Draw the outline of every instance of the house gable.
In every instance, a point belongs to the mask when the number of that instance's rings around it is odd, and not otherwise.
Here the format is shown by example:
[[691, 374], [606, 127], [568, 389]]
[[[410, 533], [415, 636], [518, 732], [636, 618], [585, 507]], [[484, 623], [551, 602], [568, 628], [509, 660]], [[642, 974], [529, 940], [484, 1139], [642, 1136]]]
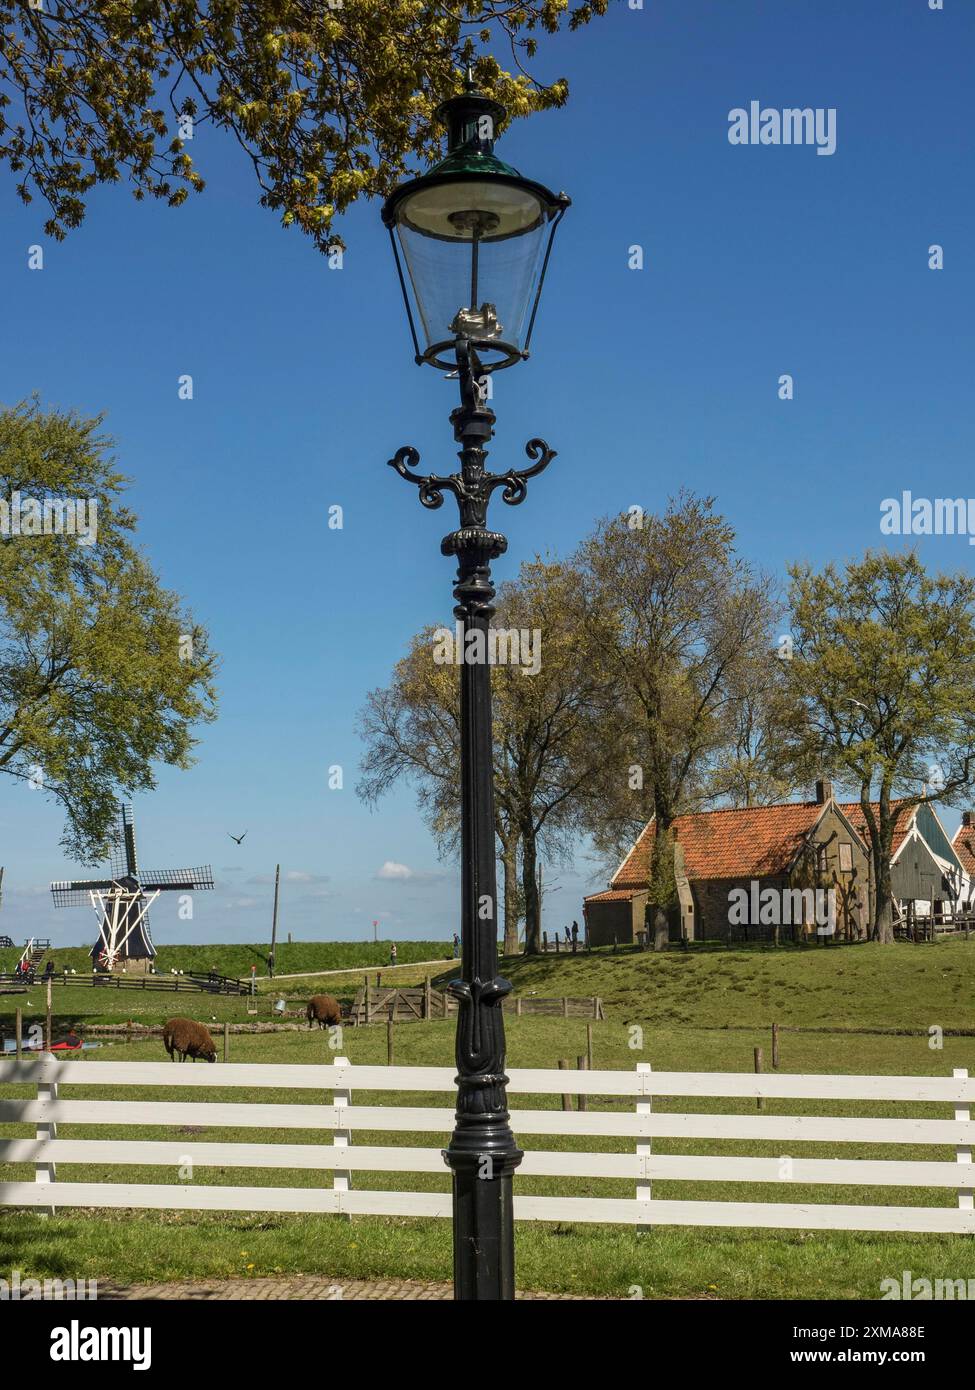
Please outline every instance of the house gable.
[[915, 823], [920, 833], [935, 856], [961, 871], [964, 867], [934, 809], [929, 803], [925, 802], [918, 806]]

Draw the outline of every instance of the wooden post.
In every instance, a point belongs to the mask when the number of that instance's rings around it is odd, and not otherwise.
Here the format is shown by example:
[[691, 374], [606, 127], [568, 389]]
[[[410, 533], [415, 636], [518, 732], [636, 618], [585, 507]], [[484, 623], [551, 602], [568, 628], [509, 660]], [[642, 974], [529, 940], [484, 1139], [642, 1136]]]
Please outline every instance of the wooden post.
[[569, 1018], [568, 998], [564, 996], [562, 998], [562, 1014], [563, 1018]]
[[229, 1059], [229, 1022], [225, 1021], [223, 1027], [223, 1062], [227, 1063]]
[[594, 1067], [594, 1047], [593, 1026], [592, 1022], [587, 1022], [587, 1066], [591, 1071]]
[[271, 937], [270, 956], [273, 963], [271, 969], [275, 969], [277, 963], [275, 957], [278, 914], [279, 890], [280, 864], [276, 864], [275, 879], [272, 919], [272, 930]]
[[[958, 1194], [958, 1206], [960, 1210], [972, 1211], [975, 1204], [975, 1178], [973, 1178], [973, 1184], [967, 1188], [960, 1188]], [[968, 1173], [972, 1171], [972, 1150], [970, 1146], [956, 1148], [956, 1161], [962, 1165], [966, 1165]], [[955, 1107], [954, 1120], [960, 1122], [969, 1122], [971, 1118], [970, 1108], [966, 1106]], [[957, 1079], [967, 1079], [969, 1074], [967, 1069], [953, 1069], [953, 1077]]]
[[[643, 1182], [638, 1182], [636, 1190], [636, 1200], [649, 1202], [652, 1197], [652, 1186], [649, 1178], [644, 1178]], [[652, 1112], [652, 1094], [637, 1101], [635, 1108], [637, 1116], [650, 1116]], [[649, 1159], [652, 1154], [652, 1140], [648, 1139], [636, 1143], [636, 1155], [641, 1158]], [[647, 1063], [636, 1063], [637, 1073], [649, 1073], [652, 1069], [651, 1064]], [[636, 1226], [637, 1231], [646, 1233], [652, 1229], [648, 1223]]]
[[[56, 1104], [58, 1096], [57, 1082], [52, 1079], [57, 1062], [48, 1051], [41, 1060], [41, 1079], [37, 1085], [37, 1096], [43, 1114], [48, 1107]], [[52, 1184], [56, 1182], [56, 1165], [52, 1162], [39, 1162], [35, 1169], [35, 1182], [39, 1184]], [[57, 1124], [52, 1120], [44, 1121], [38, 1120], [35, 1138], [40, 1141], [54, 1141], [57, 1137]], [[55, 1216], [55, 1209], [52, 1205], [44, 1214], [51, 1216]]]
[[[587, 1094], [579, 1092], [577, 1107], [579, 1111], [587, 1111]], [[580, 1071], [588, 1069], [588, 1058], [584, 1055], [577, 1056], [577, 1066]]]
[[22, 1054], [23, 1014], [22, 1010], [19, 1006], [15, 1012], [15, 1048], [16, 1058], [18, 1061], [22, 1059]]
[[387, 1065], [394, 1066], [394, 1027], [393, 1006], [391, 1005], [390, 1013], [387, 1022]]
[[515, 1012], [518, 1017], [522, 1016], [523, 1010], [522, 1006], [523, 1002], [520, 996], [515, 1001]]
[[547, 932], [543, 931], [542, 933], [543, 947], [543, 952], [547, 953], [548, 949], [548, 945]]
[[52, 1041], [52, 979], [49, 974], [47, 978], [46, 999], [46, 1039], [45, 1046], [47, 1051], [50, 1052]]
[[429, 1020], [432, 1016], [432, 989], [430, 976], [428, 975], [425, 980], [423, 1013], [424, 1019]]
[[772, 1063], [773, 1069], [779, 1069], [779, 1027], [778, 1023], [773, 1023], [771, 1028], [772, 1036]]
[[[562, 1098], [562, 1107], [563, 1111], [572, 1111], [572, 1098], [570, 1094], [563, 1093]], [[569, 1059], [559, 1059], [558, 1065], [560, 1069], [564, 1070], [569, 1068]]]
[[[754, 1047], [754, 1070], [756, 1074], [762, 1074], [764, 1063], [764, 1056], [762, 1047]], [[764, 1110], [764, 1098], [758, 1096], [757, 1101], [757, 1110]]]
[[[333, 1180], [333, 1187], [336, 1192], [347, 1192], [351, 1186], [351, 1171], [335, 1169]], [[348, 1147], [352, 1141], [352, 1132], [347, 1129], [336, 1129], [333, 1133], [333, 1146], [338, 1149]], [[333, 1104], [338, 1111], [351, 1104], [351, 1090], [333, 1090]], [[345, 1057], [335, 1057], [334, 1065], [349, 1066], [349, 1059]], [[343, 1213], [346, 1220], [351, 1220], [350, 1213]], [[341, 1115], [337, 1115], [336, 1119], [342, 1119]]]

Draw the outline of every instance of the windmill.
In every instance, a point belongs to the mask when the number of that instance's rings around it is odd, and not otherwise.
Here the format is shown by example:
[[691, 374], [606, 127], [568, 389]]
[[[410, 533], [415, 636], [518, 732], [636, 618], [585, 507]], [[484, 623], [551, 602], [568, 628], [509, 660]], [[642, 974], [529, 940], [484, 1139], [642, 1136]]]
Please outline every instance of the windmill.
[[96, 966], [111, 972], [120, 960], [149, 962], [156, 954], [149, 930], [148, 909], [162, 891], [190, 892], [214, 888], [211, 866], [177, 870], [139, 871], [137, 858], [134, 819], [131, 805], [119, 804], [110, 853], [111, 876], [99, 879], [52, 882], [51, 886], [55, 907], [91, 905], [99, 920], [99, 938], [90, 951]]

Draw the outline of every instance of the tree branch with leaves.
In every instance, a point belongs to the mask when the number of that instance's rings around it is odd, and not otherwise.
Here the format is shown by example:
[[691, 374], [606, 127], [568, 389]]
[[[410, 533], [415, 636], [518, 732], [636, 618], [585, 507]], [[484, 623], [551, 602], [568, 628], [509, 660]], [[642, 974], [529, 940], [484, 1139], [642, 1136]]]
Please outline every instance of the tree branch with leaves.
[[0, 772], [58, 799], [67, 813], [63, 845], [77, 859], [95, 860], [107, 846], [118, 795], [154, 787], [154, 761], [185, 768], [192, 763], [193, 725], [215, 718], [215, 659], [202, 626], [185, 610], [178, 595], [164, 588], [131, 539], [136, 519], [120, 500], [126, 480], [115, 468], [111, 439], [99, 433], [102, 419], [43, 409], [35, 399], [0, 411], [0, 492], [10, 507], [13, 497], [81, 501], [95, 522], [89, 544], [75, 533], [5, 535], [0, 541]]

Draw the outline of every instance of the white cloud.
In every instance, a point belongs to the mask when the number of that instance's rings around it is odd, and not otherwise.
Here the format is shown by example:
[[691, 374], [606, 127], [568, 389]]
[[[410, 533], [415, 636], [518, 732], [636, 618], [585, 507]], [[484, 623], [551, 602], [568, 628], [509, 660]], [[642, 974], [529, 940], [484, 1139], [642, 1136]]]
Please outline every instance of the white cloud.
[[414, 871], [405, 865], [391, 860], [386, 860], [374, 876], [378, 879], [393, 880], [409, 880], [415, 877]]
[[430, 884], [440, 882], [446, 877], [445, 873], [416, 870], [396, 861], [387, 860], [374, 875], [374, 879], [399, 882], [409, 882], [419, 884]]

